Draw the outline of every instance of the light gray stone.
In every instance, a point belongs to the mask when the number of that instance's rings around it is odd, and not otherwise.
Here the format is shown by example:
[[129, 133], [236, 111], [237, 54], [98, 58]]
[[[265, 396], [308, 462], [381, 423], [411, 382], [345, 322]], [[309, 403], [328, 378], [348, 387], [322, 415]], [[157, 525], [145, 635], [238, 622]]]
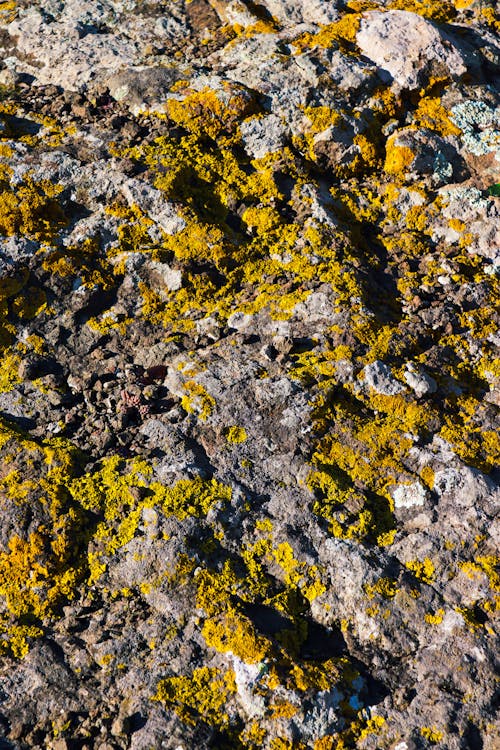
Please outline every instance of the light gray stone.
[[363, 54], [377, 65], [382, 73], [386, 74], [388, 80], [393, 80], [403, 88], [412, 89], [420, 87], [430, 75], [443, 71], [454, 78], [458, 78], [466, 73], [467, 69], [464, 58], [451, 39], [437, 27], [422, 17], [407, 11], [391, 10], [386, 12], [368, 11], [363, 15], [356, 40]]
[[307, 22], [313, 24], [328, 24], [333, 22], [338, 19], [337, 3], [332, 0], [298, 0], [296, 3], [291, 0], [263, 0], [262, 4], [266, 7], [273, 17], [284, 23], [300, 23]]
[[104, 81], [109, 89], [111, 96], [119, 102], [124, 102], [134, 112], [157, 106], [165, 100], [173, 84], [187, 73], [178, 66], [171, 65], [162, 67], [145, 67], [129, 68], [114, 74]]
[[268, 154], [278, 151], [284, 145], [286, 136], [286, 129], [282, 122], [280, 117], [271, 114], [260, 118], [253, 117], [242, 122], [240, 128], [245, 148], [250, 155], [257, 159], [262, 158]]
[[419, 397], [436, 392], [437, 388], [436, 381], [429, 375], [422, 370], [417, 370], [412, 363], [407, 363], [404, 375], [404, 378], [406, 382], [415, 393]]
[[414, 484], [408, 485], [399, 485], [392, 491], [392, 495], [395, 509], [408, 509], [423, 506], [427, 497], [427, 493], [423, 485], [419, 482], [415, 482]]
[[180, 216], [172, 204], [166, 201], [160, 191], [154, 188], [145, 182], [134, 178], [129, 178], [122, 183], [121, 190], [130, 206], [137, 205], [140, 209], [154, 217], [155, 220], [168, 235], [175, 234], [185, 228], [186, 224], [185, 220]]
[[34, 9], [12, 22], [8, 28], [9, 34], [17, 39], [17, 55], [15, 65], [15, 71], [32, 74], [40, 85], [54, 84], [75, 91], [85, 88], [96, 76], [106, 71], [116, 70], [134, 63], [137, 54], [135, 45], [130, 41], [119, 38], [115, 35], [90, 33], [80, 37], [77, 26], [69, 22], [46, 23], [41, 13]]
[[377, 360], [363, 368], [363, 379], [366, 384], [377, 392], [381, 394], [390, 396], [399, 394], [405, 390], [403, 385], [396, 380], [392, 374], [391, 369], [383, 362]]

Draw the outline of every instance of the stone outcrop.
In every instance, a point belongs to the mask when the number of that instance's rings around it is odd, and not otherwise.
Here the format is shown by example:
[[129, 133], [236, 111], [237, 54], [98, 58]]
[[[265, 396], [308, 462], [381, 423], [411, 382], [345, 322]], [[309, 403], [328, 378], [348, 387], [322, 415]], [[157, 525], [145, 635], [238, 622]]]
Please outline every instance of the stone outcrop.
[[500, 123], [498, 21], [494, 2], [242, 0], [98, 0], [0, 1], [0, 747], [12, 750], [224, 750], [404, 750], [497, 748], [495, 653], [498, 620], [499, 382]]

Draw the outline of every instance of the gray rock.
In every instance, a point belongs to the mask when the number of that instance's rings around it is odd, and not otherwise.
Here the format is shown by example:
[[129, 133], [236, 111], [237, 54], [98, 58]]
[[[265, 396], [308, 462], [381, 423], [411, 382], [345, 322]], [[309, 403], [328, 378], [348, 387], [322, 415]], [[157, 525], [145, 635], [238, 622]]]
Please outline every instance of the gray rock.
[[8, 28], [9, 34], [17, 40], [17, 57], [15, 63], [16, 71], [33, 75], [39, 84], [45, 85], [49, 84], [60, 85], [66, 89], [76, 91], [86, 87], [97, 75], [133, 64], [136, 56], [136, 48], [134, 44], [113, 34], [87, 34], [81, 38], [75, 21], [47, 23], [41, 13], [33, 9], [13, 21]]
[[111, 96], [119, 102], [123, 102], [134, 112], [153, 106], [161, 104], [166, 98], [173, 84], [184, 76], [184, 71], [177, 66], [172, 65], [163, 67], [149, 67], [129, 68], [114, 74], [105, 80], [105, 84], [109, 89]]
[[185, 220], [179, 215], [171, 203], [167, 202], [160, 191], [152, 187], [147, 183], [138, 179], [130, 178], [122, 182], [121, 190], [130, 206], [136, 205], [145, 212], [155, 217], [155, 220], [164, 231], [168, 234], [175, 234], [185, 228], [186, 224]]
[[378, 66], [382, 74], [386, 74], [387, 80], [394, 80], [401, 88], [414, 89], [425, 83], [429, 76], [442, 71], [454, 78], [458, 78], [466, 73], [467, 69], [463, 55], [449, 37], [437, 27], [423, 18], [407, 11], [392, 10], [387, 12], [369, 11], [364, 14], [356, 39], [358, 45], [364, 54]]
[[[388, 1], [359, 13], [346, 2], [182, 0], [37, 0], [0, 8], [0, 100], [0, 720], [5, 743], [20, 750], [45, 748], [206, 750], [221, 746], [320, 746], [339, 736], [366, 749], [415, 750], [438, 741], [449, 750], [499, 746], [495, 722], [495, 554], [500, 541], [496, 444], [498, 393], [495, 271], [500, 248], [497, 145], [499, 99], [493, 81], [497, 41], [486, 16], [458, 7], [450, 24], [431, 22], [418, 13], [390, 10]], [[395, 174], [386, 170], [393, 145], [407, 149]], [[263, 225], [245, 223], [247, 209], [262, 211]], [[359, 22], [358, 46], [341, 36]], [[184, 102], [184, 120], [170, 105]], [[412, 4], [427, 15], [428, 3]]]
[[215, 7], [222, 21], [226, 23], [236, 24], [245, 27], [254, 25], [259, 22], [259, 17], [245, 4], [239, 0], [231, 0], [228, 2], [223, 4], [218, 2]]
[[368, 387], [372, 388], [377, 392], [384, 395], [397, 395], [405, 390], [403, 385], [396, 380], [392, 374], [391, 369], [383, 362], [377, 360], [365, 366], [363, 370], [363, 378]]
[[435, 393], [437, 389], [436, 381], [429, 375], [421, 370], [417, 370], [412, 363], [407, 363], [404, 378], [406, 382], [419, 398], [428, 394]]
[[263, 5], [269, 12], [281, 22], [286, 24], [307, 22], [315, 25], [332, 23], [338, 19], [337, 3], [330, 0], [299, 0], [295, 3], [290, 0], [264, 0]]
[[250, 155], [257, 159], [264, 157], [266, 154], [278, 151], [285, 144], [286, 129], [280, 118], [275, 115], [271, 114], [261, 118], [251, 118], [246, 120], [241, 123], [240, 128], [245, 148]]
[[378, 79], [376, 72], [376, 67], [362, 60], [350, 57], [338, 50], [333, 49], [325, 50], [325, 59], [327, 62], [327, 72], [333, 84], [342, 92], [355, 92], [375, 86]]
[[247, 329], [252, 325], [253, 317], [255, 317], [250, 314], [246, 314], [241, 312], [235, 312], [228, 317], [227, 323], [228, 327], [234, 329], [241, 331]]
[[440, 189], [440, 194], [444, 197], [445, 205], [443, 211], [443, 225], [437, 222], [432, 234], [437, 238], [449, 236], [449, 219], [460, 215], [467, 228], [467, 232], [470, 238], [467, 251], [472, 254], [476, 253], [490, 260], [495, 263], [500, 261], [500, 206], [498, 201], [486, 195], [480, 190], [471, 186], [446, 186]]
[[141, 276], [146, 276], [151, 285], [161, 291], [167, 290], [170, 291], [178, 291], [182, 286], [182, 271], [178, 269], [172, 268], [169, 264], [165, 263], [151, 261], [141, 262]]
[[24, 237], [12, 237], [0, 238], [0, 277], [9, 275], [22, 266], [36, 251], [37, 247], [36, 242], [30, 240]]

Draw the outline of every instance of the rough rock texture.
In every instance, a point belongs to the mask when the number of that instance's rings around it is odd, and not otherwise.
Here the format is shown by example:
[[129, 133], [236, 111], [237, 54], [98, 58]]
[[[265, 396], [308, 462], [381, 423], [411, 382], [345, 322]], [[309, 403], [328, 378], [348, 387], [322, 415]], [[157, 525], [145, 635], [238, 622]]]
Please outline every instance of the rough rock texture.
[[0, 3], [0, 683], [0, 747], [13, 750], [209, 750], [380, 750], [495, 750], [500, 744], [496, 714], [495, 647], [498, 640], [499, 363], [500, 171], [499, 20], [491, 0], [314, 0], [172, 0], [9, 0]]
[[454, 43], [446, 33], [431, 22], [411, 12], [400, 10], [389, 10], [385, 12], [374, 11], [365, 13], [362, 18], [356, 41], [363, 54], [377, 65], [382, 74], [386, 70], [391, 79], [402, 87], [410, 90], [426, 84], [431, 76], [460, 78], [468, 71], [458, 43]]

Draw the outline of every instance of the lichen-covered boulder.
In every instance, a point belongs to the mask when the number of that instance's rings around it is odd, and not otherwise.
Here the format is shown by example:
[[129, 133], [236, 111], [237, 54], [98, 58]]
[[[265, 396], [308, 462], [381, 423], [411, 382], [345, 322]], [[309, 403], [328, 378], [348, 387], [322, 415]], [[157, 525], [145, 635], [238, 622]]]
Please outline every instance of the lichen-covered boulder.
[[190, 750], [423, 750], [497, 749], [495, 649], [498, 628], [499, 352], [500, 185], [498, 179], [497, 21], [492, 2], [386, 0], [335, 2], [216, 0], [68, 0], [0, 1], [0, 522], [0, 746], [16, 750]]

